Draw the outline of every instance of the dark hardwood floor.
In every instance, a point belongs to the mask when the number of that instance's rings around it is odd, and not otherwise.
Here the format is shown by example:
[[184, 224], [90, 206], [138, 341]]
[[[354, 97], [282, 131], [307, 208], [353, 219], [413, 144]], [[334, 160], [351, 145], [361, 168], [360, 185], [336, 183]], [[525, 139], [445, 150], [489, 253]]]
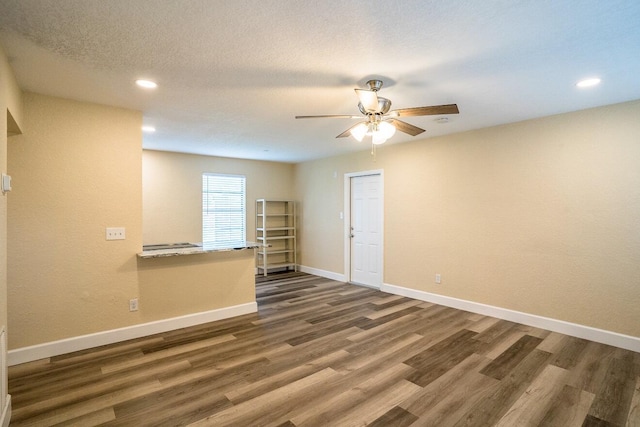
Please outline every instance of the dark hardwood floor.
[[289, 273], [257, 279], [258, 313], [12, 367], [9, 385], [13, 400], [12, 426], [32, 425], [115, 426], [363, 426], [640, 426], [640, 354], [543, 330], [300, 273]]

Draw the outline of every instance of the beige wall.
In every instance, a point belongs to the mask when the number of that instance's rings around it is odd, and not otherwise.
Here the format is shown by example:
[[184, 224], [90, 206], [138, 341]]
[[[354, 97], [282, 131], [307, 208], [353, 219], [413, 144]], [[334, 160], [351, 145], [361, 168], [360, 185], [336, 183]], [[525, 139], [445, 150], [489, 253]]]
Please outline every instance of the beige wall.
[[[9, 338], [10, 349], [134, 324], [138, 319], [128, 311], [128, 299], [138, 295], [136, 253], [140, 250], [142, 233], [141, 188], [141, 130], [142, 116], [140, 112], [26, 93], [25, 98], [25, 130], [23, 135], [13, 137], [8, 152], [9, 173], [14, 177], [8, 216], [9, 324], [13, 332]], [[105, 227], [125, 227], [127, 239], [120, 241], [105, 241]]]
[[[12, 139], [7, 137], [8, 133], [15, 133], [15, 127], [21, 128], [23, 120], [22, 95], [4, 52], [0, 46], [0, 111], [2, 115], [0, 119], [0, 172], [7, 173], [7, 143]], [[7, 208], [9, 197], [9, 193], [0, 196], [0, 311], [0, 329], [7, 326], [7, 249]]]
[[[303, 213], [300, 227], [301, 265], [344, 274], [344, 223], [338, 217], [343, 208], [343, 177], [344, 173], [383, 168], [385, 194], [384, 283], [520, 311], [640, 337], [640, 261], [640, 100], [466, 133], [382, 147], [375, 163], [367, 152], [300, 164], [296, 168], [296, 192]], [[442, 285], [434, 284], [435, 273], [442, 274]]]
[[178, 242], [200, 242], [202, 238], [202, 173], [207, 172], [242, 175], [246, 175], [247, 207], [247, 239], [251, 241], [255, 239], [255, 199], [262, 198], [291, 199], [293, 191], [293, 172], [294, 168], [292, 164], [246, 160], [146, 150], [143, 153], [143, 244]]
[[[6, 119], [9, 121], [8, 128], [8, 133], [13, 134], [20, 133], [23, 126], [23, 105], [22, 92], [18, 85], [7, 58], [0, 45], [0, 96], [2, 99], [3, 107], [2, 112], [7, 111], [10, 116]], [[6, 131], [1, 134], [6, 135]]]
[[[19, 133], [22, 126], [23, 117], [22, 106], [22, 95], [4, 52], [0, 46], [0, 172], [7, 173], [7, 152], [8, 142], [14, 138], [8, 138], [8, 134]], [[0, 330], [5, 329], [10, 336], [11, 331], [8, 325], [7, 280], [7, 215], [10, 193], [0, 195]], [[0, 366], [0, 382], [0, 391], [6, 392], [8, 385], [8, 376], [4, 366]], [[7, 404], [6, 395], [1, 395], [0, 400], [0, 419], [8, 414], [4, 413]], [[2, 354], [0, 359], [6, 360], [8, 355]]]
[[[291, 197], [292, 165], [145, 151], [143, 186], [141, 136], [142, 117], [140, 112], [50, 97], [30, 93], [25, 95], [25, 133], [11, 138], [7, 166], [15, 181], [8, 213], [8, 322], [13, 332], [8, 345], [13, 349], [239, 305], [255, 302], [253, 251], [245, 251], [155, 259], [140, 259], [136, 256], [143, 244], [143, 187], [145, 206], [157, 207], [162, 219], [150, 216], [150, 228], [162, 230], [158, 241], [199, 240], [201, 172], [244, 173], [247, 177], [248, 197]], [[105, 241], [105, 227], [126, 227], [126, 241]], [[128, 300], [139, 297], [140, 311], [129, 312]], [[181, 199], [189, 190], [193, 183], [195, 191], [192, 198]], [[249, 237], [254, 237], [253, 220], [248, 220]], [[253, 216], [253, 202], [249, 202], [249, 219]]]

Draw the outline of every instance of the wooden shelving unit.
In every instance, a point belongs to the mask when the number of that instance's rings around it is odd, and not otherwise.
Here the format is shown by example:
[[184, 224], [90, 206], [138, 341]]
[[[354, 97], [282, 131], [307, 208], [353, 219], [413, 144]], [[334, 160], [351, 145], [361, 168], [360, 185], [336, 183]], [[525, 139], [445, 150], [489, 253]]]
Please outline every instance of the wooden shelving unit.
[[256, 251], [256, 266], [259, 274], [266, 276], [270, 270], [292, 269], [297, 272], [296, 225], [296, 215], [295, 202], [287, 200], [275, 200], [257, 199], [256, 204], [256, 238], [258, 242], [264, 245]]

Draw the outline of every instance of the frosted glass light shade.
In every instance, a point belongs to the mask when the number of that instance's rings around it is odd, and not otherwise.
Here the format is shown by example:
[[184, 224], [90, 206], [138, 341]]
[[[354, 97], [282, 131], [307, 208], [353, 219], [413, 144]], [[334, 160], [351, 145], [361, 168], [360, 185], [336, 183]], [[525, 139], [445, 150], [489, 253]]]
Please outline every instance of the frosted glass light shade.
[[385, 139], [385, 140], [390, 138], [395, 134], [396, 130], [395, 125], [394, 127], [391, 123], [385, 122], [384, 121], [378, 124], [378, 131]]
[[375, 91], [360, 89], [355, 89], [355, 93], [356, 92], [363, 107], [366, 112], [376, 112], [378, 108], [378, 99], [377, 95]]
[[367, 124], [363, 122], [359, 124], [350, 130], [351, 135], [358, 141], [361, 142], [366, 134], [368, 130], [368, 128]]
[[372, 142], [374, 145], [378, 145], [383, 144], [387, 140], [382, 133], [378, 131], [379, 132], [374, 132], [372, 135]]

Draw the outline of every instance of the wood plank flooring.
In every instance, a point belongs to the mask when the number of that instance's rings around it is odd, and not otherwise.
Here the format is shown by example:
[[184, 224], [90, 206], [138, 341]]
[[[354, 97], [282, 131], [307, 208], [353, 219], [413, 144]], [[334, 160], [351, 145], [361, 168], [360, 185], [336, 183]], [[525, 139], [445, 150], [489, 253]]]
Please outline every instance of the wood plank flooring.
[[257, 279], [258, 313], [12, 367], [9, 373], [13, 407], [12, 426], [70, 425], [75, 426], [366, 426], [595, 426], [640, 427], [640, 354], [564, 335], [300, 273], [287, 273]]

